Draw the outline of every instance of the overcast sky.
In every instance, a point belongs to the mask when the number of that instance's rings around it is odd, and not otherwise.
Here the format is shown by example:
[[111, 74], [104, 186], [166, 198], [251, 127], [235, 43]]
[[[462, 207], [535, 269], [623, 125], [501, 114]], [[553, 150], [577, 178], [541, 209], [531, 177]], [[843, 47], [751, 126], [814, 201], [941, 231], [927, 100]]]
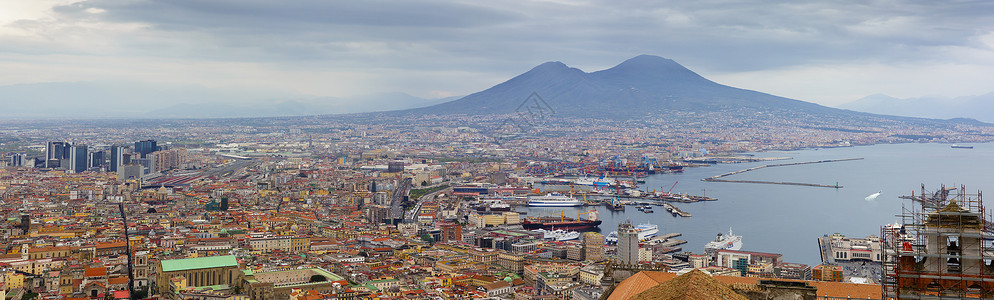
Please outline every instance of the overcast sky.
[[719, 83], [832, 106], [878, 92], [898, 97], [975, 95], [994, 91], [994, 1], [770, 1], [635, 1], [458, 1], [198, 0], [0, 0], [0, 85], [43, 82], [122, 80], [185, 85], [194, 84], [212, 88], [252, 88], [318, 96], [338, 96], [397, 91], [423, 97], [441, 97], [481, 91], [547, 61], [559, 61], [588, 72], [608, 68], [638, 54], [650, 54], [670, 58]]

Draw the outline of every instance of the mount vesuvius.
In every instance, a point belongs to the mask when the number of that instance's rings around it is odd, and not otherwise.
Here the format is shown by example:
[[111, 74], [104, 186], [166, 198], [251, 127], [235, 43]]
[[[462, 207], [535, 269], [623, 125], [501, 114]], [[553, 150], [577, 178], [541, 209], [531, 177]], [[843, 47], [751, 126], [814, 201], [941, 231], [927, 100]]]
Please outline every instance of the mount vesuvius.
[[936, 123], [959, 122], [964, 120], [947, 121], [879, 115], [832, 108], [816, 104], [723, 85], [707, 79], [672, 60], [652, 55], [641, 55], [625, 61], [609, 69], [588, 73], [559, 62], [549, 62], [539, 65], [524, 73], [483, 91], [477, 92], [457, 100], [421, 108], [392, 112], [404, 114], [433, 114], [494, 115], [514, 113], [521, 103], [533, 93], [539, 95], [555, 112], [556, 116], [569, 117], [619, 119], [632, 119], [648, 117], [664, 117], [675, 112], [721, 112], [744, 116], [762, 114], [831, 120], [844, 122], [848, 121], [895, 120], [918, 123]]

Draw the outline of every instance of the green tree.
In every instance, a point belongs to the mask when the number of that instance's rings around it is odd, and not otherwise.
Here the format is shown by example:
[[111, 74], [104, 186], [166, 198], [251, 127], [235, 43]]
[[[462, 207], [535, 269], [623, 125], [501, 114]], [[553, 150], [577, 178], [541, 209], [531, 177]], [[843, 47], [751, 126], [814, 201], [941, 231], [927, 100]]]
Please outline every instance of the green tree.
[[135, 298], [139, 299], [143, 299], [148, 298], [149, 291], [147, 287], [143, 288], [141, 288], [135, 291], [134, 294]]
[[21, 299], [22, 300], [31, 300], [37, 298], [38, 294], [30, 291], [26, 291], [23, 295]]

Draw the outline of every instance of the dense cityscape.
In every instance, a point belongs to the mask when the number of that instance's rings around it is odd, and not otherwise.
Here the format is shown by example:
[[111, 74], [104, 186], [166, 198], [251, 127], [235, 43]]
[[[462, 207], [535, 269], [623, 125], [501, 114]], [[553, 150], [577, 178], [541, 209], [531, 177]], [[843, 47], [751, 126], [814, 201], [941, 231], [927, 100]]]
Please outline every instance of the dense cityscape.
[[[745, 152], [912, 142], [989, 142], [991, 127], [962, 125], [934, 129], [912, 125], [866, 127], [836, 123], [820, 129], [805, 124], [738, 127], [717, 116], [661, 121], [651, 125], [599, 120], [592, 126], [575, 126], [590, 119], [548, 120], [506, 136], [495, 134], [498, 122], [508, 117], [407, 117], [375, 116], [333, 117], [192, 120], [8, 121], [0, 134], [5, 159], [0, 172], [1, 294], [7, 299], [583, 299], [655, 299], [656, 285], [671, 280], [702, 280], [751, 299], [770, 299], [783, 293], [822, 297], [880, 299], [886, 290], [887, 243], [879, 236], [797, 237], [799, 243], [818, 243], [823, 264], [796, 264], [782, 254], [750, 251], [732, 231], [707, 245], [687, 245], [679, 236], [655, 225], [625, 223], [591, 232], [600, 222], [594, 209], [577, 216], [534, 216], [519, 208], [534, 206], [602, 206], [634, 213], [655, 208], [691, 218], [679, 210], [680, 203], [717, 200], [706, 197], [638, 187], [642, 177], [721, 163], [758, 161]], [[713, 276], [700, 279], [699, 269]]]

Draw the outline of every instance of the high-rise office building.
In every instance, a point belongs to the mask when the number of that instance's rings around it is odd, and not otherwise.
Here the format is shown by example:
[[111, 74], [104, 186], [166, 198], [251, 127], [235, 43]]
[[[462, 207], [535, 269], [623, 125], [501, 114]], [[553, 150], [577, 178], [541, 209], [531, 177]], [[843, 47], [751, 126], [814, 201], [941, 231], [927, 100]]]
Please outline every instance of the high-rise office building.
[[10, 156], [9, 166], [20, 167], [20, 166], [24, 166], [24, 154], [19, 153], [15, 153]]
[[134, 178], [136, 179], [142, 177], [144, 172], [143, 167], [139, 165], [132, 164], [125, 165], [119, 166], [117, 173], [118, 177], [118, 180], [123, 181]]
[[71, 148], [69, 142], [62, 142], [56, 141], [54, 142], [49, 142], [46, 149], [46, 162], [45, 166], [49, 168], [56, 168], [60, 166], [60, 161], [69, 158]]
[[123, 157], [124, 153], [123, 152], [123, 146], [110, 146], [110, 162], [108, 170], [112, 172], [117, 172], [120, 166], [124, 164]]
[[619, 223], [618, 230], [618, 239], [616, 252], [621, 263], [628, 264], [637, 264], [639, 256], [639, 241], [638, 234], [633, 225], [629, 222]]
[[130, 163], [134, 164], [139, 165], [143, 167], [142, 169], [143, 171], [141, 175], [146, 175], [150, 173], [155, 172], [162, 171], [160, 170], [155, 170], [151, 159], [149, 158], [132, 158]]
[[135, 142], [134, 147], [134, 153], [138, 154], [142, 158], [147, 158], [147, 155], [151, 153], [159, 150], [156, 140], [149, 139], [147, 140]]
[[88, 163], [88, 167], [101, 167], [105, 165], [105, 152], [101, 150], [99, 151], [94, 151], [89, 153]]
[[87, 153], [88, 147], [84, 144], [72, 145], [69, 160], [69, 169], [73, 171], [74, 173], [78, 173], [86, 171], [88, 167], [88, 157]]

